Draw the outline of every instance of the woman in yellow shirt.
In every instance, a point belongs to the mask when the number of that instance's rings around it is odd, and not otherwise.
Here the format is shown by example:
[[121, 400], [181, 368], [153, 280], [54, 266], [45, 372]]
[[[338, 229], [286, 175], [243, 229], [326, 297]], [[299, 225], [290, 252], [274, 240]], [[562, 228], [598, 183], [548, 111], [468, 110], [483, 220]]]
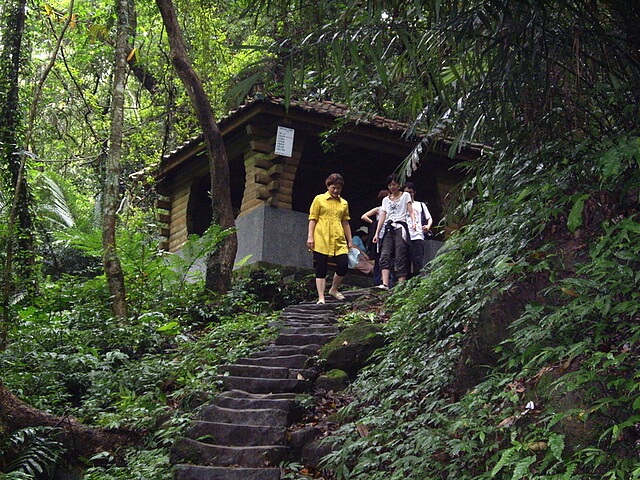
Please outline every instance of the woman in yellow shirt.
[[348, 270], [348, 250], [353, 247], [349, 213], [348, 202], [340, 196], [344, 183], [343, 177], [337, 173], [332, 173], [325, 181], [327, 192], [316, 196], [310, 206], [307, 246], [313, 253], [316, 284], [318, 295], [318, 304], [325, 304], [325, 296], [326, 280], [329, 259], [333, 260], [336, 265], [331, 287], [327, 293], [339, 300], [344, 300], [344, 296], [337, 290]]

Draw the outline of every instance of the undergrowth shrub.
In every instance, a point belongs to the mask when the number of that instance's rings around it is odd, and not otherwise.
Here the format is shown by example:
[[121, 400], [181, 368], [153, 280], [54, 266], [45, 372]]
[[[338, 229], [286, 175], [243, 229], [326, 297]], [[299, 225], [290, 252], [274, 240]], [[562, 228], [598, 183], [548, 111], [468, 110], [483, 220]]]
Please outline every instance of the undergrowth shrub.
[[3, 469], [7, 473], [0, 476], [4, 480], [12, 480], [51, 477], [55, 471], [56, 466], [61, 456], [65, 451], [63, 445], [54, 438], [59, 429], [54, 427], [40, 427], [28, 427], [13, 432], [5, 438], [0, 446], [0, 459], [8, 459]]
[[253, 301], [254, 305], [261, 303], [271, 310], [280, 310], [290, 305], [296, 304], [312, 299], [315, 286], [312, 276], [308, 275], [300, 279], [295, 279], [293, 275], [288, 277], [283, 275], [282, 271], [276, 268], [262, 268], [251, 270], [238, 276], [235, 280], [228, 297], [234, 302]]
[[[364, 371], [351, 388], [357, 400], [340, 412], [345, 422], [331, 440], [335, 450], [324, 459], [339, 479], [587, 479], [639, 479], [640, 393], [639, 362], [640, 293], [640, 223], [637, 187], [640, 183], [640, 145], [636, 137], [622, 137], [597, 144], [579, 146], [573, 154], [583, 157], [574, 164], [555, 147], [530, 154], [504, 152], [487, 162], [469, 184], [476, 193], [465, 207], [470, 223], [452, 236], [424, 275], [397, 286], [386, 305], [393, 313], [386, 331], [391, 343], [376, 354], [378, 362]], [[515, 318], [506, 341], [494, 346], [500, 361], [488, 367], [488, 375], [460, 397], [455, 387], [463, 349], [474, 342], [483, 310], [532, 278], [535, 285], [545, 285]]]
[[[193, 409], [210, 398], [219, 388], [217, 366], [247, 355], [267, 343], [275, 334], [270, 324], [274, 306], [295, 299], [303, 290], [293, 283], [285, 285], [275, 272], [267, 272], [263, 278], [239, 282], [225, 295], [205, 291], [201, 275], [193, 268], [197, 259], [214, 249], [228, 233], [214, 227], [201, 238], [191, 238], [181, 255], [164, 256], [157, 251], [144, 235], [131, 232], [122, 246], [131, 310], [128, 318], [113, 318], [109, 308], [109, 295], [102, 274], [91, 278], [66, 276], [42, 284], [41, 294], [36, 302], [28, 306], [16, 305], [17, 320], [12, 327], [8, 348], [0, 354], [0, 369], [4, 386], [36, 408], [61, 416], [72, 415], [91, 427], [143, 431], [145, 443], [125, 452], [127, 465], [109, 465], [114, 459], [105, 453], [87, 460], [91, 466], [85, 475], [91, 479], [171, 478], [168, 450], [174, 440], [186, 426]], [[277, 300], [251, 293], [266, 284], [273, 287]], [[55, 471], [56, 461], [41, 450], [40, 460]], [[92, 240], [86, 240], [85, 252], [91, 251]], [[19, 454], [29, 454], [25, 443]], [[0, 472], [3, 464], [0, 451]]]

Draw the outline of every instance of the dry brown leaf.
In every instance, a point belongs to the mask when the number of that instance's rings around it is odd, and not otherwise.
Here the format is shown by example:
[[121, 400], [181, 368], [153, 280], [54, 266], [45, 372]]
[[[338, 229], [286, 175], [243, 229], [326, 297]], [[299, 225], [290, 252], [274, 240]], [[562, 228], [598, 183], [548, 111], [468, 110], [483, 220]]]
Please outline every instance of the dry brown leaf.
[[505, 419], [499, 423], [497, 427], [500, 428], [513, 426], [518, 418], [518, 416], [510, 416]]
[[356, 429], [361, 438], [365, 438], [369, 436], [369, 432], [368, 428], [364, 425], [362, 424], [356, 424]]

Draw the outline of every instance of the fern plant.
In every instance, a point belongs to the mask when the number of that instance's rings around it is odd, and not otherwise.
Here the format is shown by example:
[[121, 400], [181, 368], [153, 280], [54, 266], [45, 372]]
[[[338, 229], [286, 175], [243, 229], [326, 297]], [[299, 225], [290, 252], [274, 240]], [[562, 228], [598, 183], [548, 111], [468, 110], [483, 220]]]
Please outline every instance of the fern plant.
[[42, 474], [49, 477], [53, 474], [59, 461], [65, 450], [62, 444], [54, 438], [59, 428], [41, 426], [43, 427], [29, 427], [15, 431], [0, 446], [0, 459], [4, 459], [3, 463], [3, 473], [0, 478], [4, 480], [15, 480], [31, 478], [42, 478]]

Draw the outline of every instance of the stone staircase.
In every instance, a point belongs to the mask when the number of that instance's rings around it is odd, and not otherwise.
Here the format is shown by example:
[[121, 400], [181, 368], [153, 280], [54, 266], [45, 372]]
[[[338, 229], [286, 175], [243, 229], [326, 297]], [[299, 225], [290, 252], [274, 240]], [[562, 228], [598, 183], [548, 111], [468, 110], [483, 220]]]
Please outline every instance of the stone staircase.
[[238, 359], [235, 364], [221, 366], [220, 371], [226, 374], [220, 377], [225, 390], [202, 409], [183, 437], [176, 440], [171, 452], [171, 461], [174, 466], [174, 480], [277, 480], [281, 478], [280, 462], [294, 460], [287, 428], [302, 418], [303, 411], [297, 399], [302, 394], [311, 392], [319, 372], [309, 367], [322, 346], [340, 333], [335, 325], [335, 308], [359, 296], [362, 291], [344, 291], [346, 300], [342, 302], [328, 300], [326, 304], [305, 303], [288, 307], [283, 311], [277, 322], [279, 333], [273, 344], [247, 358]]

